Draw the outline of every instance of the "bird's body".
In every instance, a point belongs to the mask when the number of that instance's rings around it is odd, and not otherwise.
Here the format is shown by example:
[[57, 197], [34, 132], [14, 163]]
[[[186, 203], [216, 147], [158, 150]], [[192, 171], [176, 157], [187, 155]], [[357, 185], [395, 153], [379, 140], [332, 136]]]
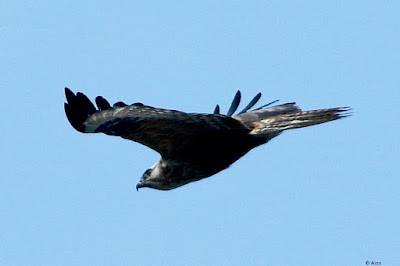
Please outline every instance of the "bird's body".
[[289, 103], [272, 107], [266, 106], [247, 112], [258, 100], [262, 94], [257, 95], [244, 110], [235, 116], [231, 117], [236, 110], [240, 101], [240, 92], [237, 93], [227, 115], [220, 115], [218, 105], [213, 114], [184, 113], [179, 111], [156, 108], [137, 103], [130, 105], [119, 102], [112, 106], [101, 96], [96, 97], [97, 110], [87, 97], [81, 93], [75, 94], [66, 88], [67, 103], [65, 105], [66, 114], [72, 126], [77, 130], [84, 133], [103, 133], [116, 136], [135, 141], [147, 146], [161, 154], [161, 160], [145, 172], [137, 187], [148, 187], [163, 190], [170, 190], [195, 181], [211, 176], [225, 169], [252, 149], [266, 142], [280, 134], [283, 130], [309, 126], [334, 120], [348, 115], [348, 108], [335, 108], [310, 111], [302, 111], [293, 103]]

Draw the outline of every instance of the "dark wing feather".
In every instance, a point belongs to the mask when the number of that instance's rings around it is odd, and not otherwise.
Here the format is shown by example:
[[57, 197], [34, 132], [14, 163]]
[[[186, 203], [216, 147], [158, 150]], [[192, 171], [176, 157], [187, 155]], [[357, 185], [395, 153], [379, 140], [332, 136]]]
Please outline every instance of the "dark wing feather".
[[[241, 99], [241, 92], [238, 90], [236, 93], [229, 109], [226, 116], [232, 117], [231, 116], [234, 114], [238, 107], [240, 103]], [[236, 115], [240, 115], [247, 112], [249, 110], [258, 102], [262, 95], [261, 93], [258, 93], [249, 103], [243, 110], [236, 114]], [[219, 114], [220, 112], [220, 108], [218, 104], [217, 105], [215, 108], [213, 113], [215, 114]], [[253, 110], [258, 110], [266, 107], [278, 101], [274, 101], [270, 103]]]
[[[72, 126], [79, 132], [84, 132], [84, 126], [82, 122], [89, 118], [88, 117], [96, 112], [96, 109], [90, 100], [84, 94], [80, 93], [75, 94], [67, 88], [65, 88], [65, 92], [68, 103], [64, 104], [67, 117]], [[75, 107], [79, 106], [79, 108]]]
[[230, 107], [227, 113], [227, 116], [230, 117], [233, 115], [233, 114], [237, 109], [240, 103], [241, 99], [241, 92], [238, 90], [235, 95]]
[[108, 108], [112, 108], [111, 107], [108, 101], [101, 96], [97, 96], [99, 97], [96, 97], [95, 101], [97, 106], [100, 111], [110, 109]]
[[237, 114], [235, 115], [239, 115], [246, 112], [256, 104], [261, 97], [263, 95], [260, 93], [258, 93], [250, 102], [244, 109]]
[[[203, 114], [192, 114], [171, 110], [155, 108], [138, 103], [128, 106], [121, 106], [117, 105], [106, 110], [96, 110], [91, 102], [84, 95], [79, 93], [75, 96], [70, 90], [66, 89], [68, 103], [65, 104], [65, 110], [68, 118], [71, 123], [78, 131], [86, 133], [97, 133], [99, 132], [120, 137], [138, 142], [151, 148], [158, 152], [165, 158], [174, 158], [185, 159], [193, 155], [197, 148], [201, 148], [208, 140], [213, 140], [216, 144], [219, 138], [223, 139], [233, 134], [249, 134], [249, 129], [243, 125], [240, 121], [223, 115]], [[100, 104], [101, 109], [106, 105]]]
[[113, 107], [123, 107], [127, 106], [124, 102], [120, 101], [115, 103], [114, 103]]
[[273, 104], [274, 104], [280, 100], [275, 100], [262, 106], [252, 110], [253, 111], [254, 111], [258, 110], [263, 109]]
[[218, 104], [217, 104], [214, 110], [213, 114], [220, 114], [220, 108]]

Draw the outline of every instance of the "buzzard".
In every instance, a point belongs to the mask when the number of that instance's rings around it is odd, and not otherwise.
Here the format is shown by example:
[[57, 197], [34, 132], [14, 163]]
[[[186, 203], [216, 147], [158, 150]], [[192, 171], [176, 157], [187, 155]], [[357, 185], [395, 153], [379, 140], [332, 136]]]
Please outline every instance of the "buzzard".
[[71, 125], [78, 131], [84, 133], [103, 133], [108, 135], [117, 136], [140, 143], [156, 151], [161, 155], [161, 159], [144, 173], [136, 189], [146, 187], [161, 190], [170, 190], [213, 175], [227, 168], [252, 149], [267, 142], [280, 134], [285, 130], [310, 126], [342, 118], [350, 115], [350, 107], [342, 107], [307, 111], [303, 111], [292, 102], [279, 105], [271, 106], [275, 101], [255, 109], [251, 109], [261, 97], [261, 93], [257, 94], [243, 110], [234, 115], [240, 103], [241, 93], [237, 92], [226, 115], [221, 114], [218, 104], [212, 114], [196, 113], [187, 113], [179, 111], [156, 108], [139, 103], [128, 105], [122, 102], [118, 102], [111, 106], [107, 100], [100, 96], [95, 99], [97, 109], [89, 99], [82, 93], [75, 94], [69, 89], [65, 88], [67, 103], [64, 104], [66, 115]]

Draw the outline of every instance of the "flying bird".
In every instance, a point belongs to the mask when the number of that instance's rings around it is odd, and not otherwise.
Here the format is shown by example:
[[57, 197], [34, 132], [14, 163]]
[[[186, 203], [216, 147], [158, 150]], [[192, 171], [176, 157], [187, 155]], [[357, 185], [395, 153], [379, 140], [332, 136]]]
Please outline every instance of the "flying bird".
[[350, 107], [343, 107], [306, 111], [302, 111], [294, 102], [271, 106], [275, 101], [257, 108], [251, 109], [261, 97], [261, 93], [257, 94], [243, 110], [234, 115], [239, 105], [241, 98], [241, 92], [237, 92], [226, 115], [220, 114], [220, 108], [218, 104], [212, 114], [198, 113], [189, 113], [173, 110], [156, 108], [139, 103], [135, 103], [128, 105], [120, 101], [111, 106], [108, 101], [101, 96], [96, 97], [95, 101], [97, 109], [87, 96], [79, 92], [75, 94], [70, 89], [65, 88], [67, 103], [64, 104], [66, 115], [71, 125], [78, 131], [84, 133], [103, 133], [108, 135], [117, 136], [140, 143], [156, 151], [161, 155], [161, 159], [150, 168], [145, 171], [136, 189], [146, 187], [161, 190], [171, 190], [192, 182], [209, 177], [225, 169], [254, 148], [266, 143], [286, 130], [311, 126], [350, 116]]

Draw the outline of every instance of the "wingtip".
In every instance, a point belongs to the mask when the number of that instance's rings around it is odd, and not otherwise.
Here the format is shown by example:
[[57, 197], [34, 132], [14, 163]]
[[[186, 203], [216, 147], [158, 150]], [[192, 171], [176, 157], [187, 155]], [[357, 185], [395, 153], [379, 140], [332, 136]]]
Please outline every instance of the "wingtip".
[[75, 95], [69, 88], [65, 87], [65, 94], [67, 101], [68, 102], [74, 101], [73, 100], [75, 96]]
[[231, 116], [234, 114], [238, 107], [240, 103], [241, 99], [241, 94], [240, 90], [238, 90], [235, 95], [230, 107], [226, 115], [230, 117]]
[[65, 87], [65, 92], [67, 101], [64, 105], [64, 109], [68, 120], [73, 127], [78, 131], [84, 133], [85, 129], [84, 123], [89, 116], [96, 112], [96, 110], [91, 101], [83, 93], [79, 92], [75, 95], [69, 88]]
[[220, 106], [217, 104], [214, 110], [213, 114], [220, 114]]

